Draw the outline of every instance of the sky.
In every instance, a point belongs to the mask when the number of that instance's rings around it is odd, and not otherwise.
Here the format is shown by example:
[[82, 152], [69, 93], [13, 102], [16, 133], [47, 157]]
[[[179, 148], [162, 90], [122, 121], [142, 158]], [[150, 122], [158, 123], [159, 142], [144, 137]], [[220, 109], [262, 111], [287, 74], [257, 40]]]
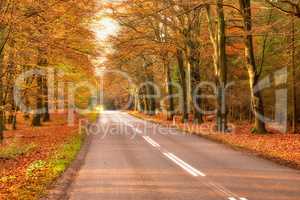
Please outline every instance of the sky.
[[[98, 70], [98, 66], [103, 65], [106, 61], [107, 60], [105, 55], [106, 53], [111, 51], [112, 50], [110, 45], [107, 41], [108, 38], [117, 34], [120, 28], [117, 22], [110, 18], [106, 16], [105, 15], [106, 12], [110, 12], [107, 10], [102, 10], [99, 14], [99, 21], [96, 21], [92, 26], [92, 28], [95, 33], [100, 46], [104, 47], [104, 48], [101, 53], [101, 57], [99, 57], [93, 61], [96, 66], [95, 73], [98, 74], [97, 72]], [[111, 2], [109, 3], [116, 2], [120, 2], [121, 0], [101, 0], [102, 4], [103, 2]]]
[[94, 62], [96, 66], [105, 63], [106, 59], [105, 55], [107, 51], [108, 52], [111, 51], [111, 47], [109, 43], [107, 41], [109, 37], [117, 34], [120, 27], [119, 26], [117, 22], [110, 18], [103, 15], [103, 13], [99, 13], [99, 21], [98, 21], [94, 24], [93, 24], [92, 28], [96, 35], [99, 45], [104, 48], [101, 53], [101, 57], [98, 57]]
[[98, 24], [95, 29], [96, 34], [97, 38], [100, 42], [103, 41], [105, 41], [108, 37], [117, 33], [119, 29], [117, 22], [116, 22], [110, 18], [106, 17], [105, 17], [101, 19], [100, 20], [97, 24]]

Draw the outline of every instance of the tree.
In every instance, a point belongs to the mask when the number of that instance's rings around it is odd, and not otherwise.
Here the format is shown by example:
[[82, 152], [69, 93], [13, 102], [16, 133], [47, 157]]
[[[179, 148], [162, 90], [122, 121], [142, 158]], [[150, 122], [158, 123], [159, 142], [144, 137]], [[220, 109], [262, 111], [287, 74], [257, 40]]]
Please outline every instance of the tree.
[[300, 18], [300, 2], [296, 0], [266, 0], [267, 4], [268, 3], [275, 8], [282, 12], [286, 14], [292, 15]]
[[4, 49], [7, 42], [9, 38], [10, 32], [11, 30], [9, 24], [10, 24], [10, 20], [9, 16], [13, 11], [11, 3], [13, 3], [9, 0], [4, 0], [0, 2], [0, 141], [1, 143], [3, 139], [4, 121], [4, 109], [3, 90], [3, 71], [4, 65], [3, 61], [4, 57]]
[[[44, 1], [23, 1], [5, 0], [0, 2], [0, 82], [0, 124], [2, 124], [0, 132], [0, 141], [3, 137], [3, 131], [6, 120], [5, 114], [9, 112], [8, 122], [12, 124], [12, 129], [16, 128], [16, 115], [17, 111], [24, 111], [25, 115], [29, 117], [30, 108], [44, 108], [45, 113], [41, 114], [37, 113], [33, 115], [32, 125], [41, 125], [41, 118], [43, 115], [43, 121], [47, 121], [51, 112], [48, 108], [47, 90], [48, 86], [44, 76], [35, 76], [24, 79], [24, 85], [20, 86], [21, 94], [21, 100], [25, 100], [26, 110], [19, 110], [20, 105], [16, 105], [13, 92], [13, 85], [16, 79], [20, 75], [28, 70], [44, 70], [47, 68], [57, 68], [61, 67], [65, 70], [66, 66], [72, 66], [72, 71], [65, 71], [66, 77], [60, 77], [72, 82], [80, 81], [86, 74], [85, 78], [94, 81], [91, 75], [94, 71], [93, 67], [92, 60], [97, 54], [95, 46], [95, 35], [90, 29], [89, 24], [93, 19], [99, 8], [94, 1], [83, 2], [79, 0], [71, 1], [58, 1], [54, 0]], [[84, 39], [81, 35], [85, 35]], [[70, 79], [72, 73], [72, 81]]]
[[[284, 41], [291, 33], [286, 27], [291, 27], [288, 20], [292, 15], [297, 21], [298, 3], [291, 0], [283, 1], [256, 1], [255, 6], [251, 6], [251, 0], [227, 1], [218, 0], [206, 1], [151, 0], [146, 2], [138, 0], [127, 0], [119, 2], [107, 3], [107, 8], [111, 10], [108, 15], [120, 24], [120, 30], [118, 34], [111, 37], [107, 42], [111, 43], [114, 50], [108, 57], [107, 65], [114, 69], [120, 69], [136, 76], [135, 80], [137, 85], [142, 83], [145, 79], [145, 61], [141, 61], [140, 56], [144, 55], [148, 58], [147, 62], [152, 63], [150, 73], [154, 81], [166, 95], [177, 94], [177, 88], [169, 86], [178, 83], [183, 91], [178, 102], [176, 98], [169, 98], [167, 102], [168, 119], [172, 119], [173, 115], [169, 116], [169, 113], [178, 107], [182, 108], [180, 113], [184, 122], [188, 121], [189, 115], [193, 114], [195, 122], [201, 123], [204, 118], [196, 107], [205, 108], [211, 110], [214, 105], [212, 101], [198, 98], [195, 106], [191, 107], [191, 97], [201, 80], [216, 82], [217, 88], [214, 92], [217, 107], [216, 118], [216, 129], [221, 132], [228, 131], [228, 122], [232, 120], [247, 120], [252, 123], [254, 117], [254, 126], [253, 131], [260, 133], [266, 132], [266, 124], [261, 118], [265, 117], [274, 118], [275, 106], [274, 87], [260, 91], [255, 91], [261, 78], [285, 65], [294, 59], [294, 67], [297, 63], [297, 42], [291, 47]], [[129, 89], [128, 93], [138, 92], [142, 95], [138, 102], [146, 109], [149, 109], [149, 103], [145, 99], [147, 92], [145, 87], [142, 92], [134, 89]], [[202, 88], [196, 91], [198, 97], [212, 93], [210, 89]], [[288, 54], [283, 53], [279, 55], [274, 53], [283, 52], [288, 49], [292, 51]], [[297, 90], [297, 79], [290, 84]], [[290, 96], [295, 101], [296, 92], [291, 91]], [[296, 30], [293, 34], [296, 42], [299, 36]], [[203, 19], [205, 8], [207, 20]], [[295, 67], [295, 78], [299, 71]], [[178, 76], [170, 76], [177, 71]], [[299, 25], [295, 22], [295, 31]], [[138, 96], [136, 93], [131, 96]]]
[[210, 6], [206, 6], [207, 12], [208, 25], [210, 34], [210, 39], [213, 45], [214, 53], [213, 57], [214, 61], [215, 80], [217, 87], [217, 113], [216, 126], [218, 131], [223, 132], [227, 131], [227, 108], [225, 99], [226, 99], [227, 74], [226, 51], [226, 49], [225, 23], [223, 5], [223, 0], [217, 0], [216, 3], [217, 22], [217, 26], [214, 30], [213, 23], [211, 15]]
[[248, 71], [249, 77], [249, 82], [250, 86], [251, 96], [252, 109], [255, 114], [255, 121], [254, 130], [252, 131], [259, 133], [263, 133], [261, 134], [268, 132], [266, 131], [265, 122], [261, 119], [260, 115], [264, 117], [264, 107], [262, 98], [261, 93], [261, 91], [255, 91], [255, 87], [258, 83], [261, 72], [257, 69], [254, 53], [253, 41], [252, 32], [251, 5], [251, 0], [239, 0], [241, 12], [242, 12], [244, 31], [245, 53], [245, 57], [246, 67]]

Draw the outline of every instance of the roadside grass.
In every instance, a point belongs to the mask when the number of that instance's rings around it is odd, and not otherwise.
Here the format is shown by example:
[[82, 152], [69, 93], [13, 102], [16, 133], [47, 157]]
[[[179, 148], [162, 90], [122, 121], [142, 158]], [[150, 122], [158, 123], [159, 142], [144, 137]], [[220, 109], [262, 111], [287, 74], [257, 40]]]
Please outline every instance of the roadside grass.
[[[64, 144], [60, 145], [52, 156], [46, 160], [37, 160], [29, 164], [26, 169], [26, 174], [25, 183], [21, 184], [21, 186], [15, 190], [13, 198], [22, 199], [38, 199], [43, 196], [45, 196], [48, 188], [68, 167], [75, 158], [81, 147], [83, 143], [85, 136], [84, 134], [76, 134], [69, 139]], [[6, 177], [9, 179], [14, 177]]]
[[90, 123], [94, 123], [97, 122], [98, 119], [101, 113], [102, 112], [100, 112], [96, 110], [93, 110], [85, 114], [83, 114], [83, 118], [84, 116]]
[[5, 147], [0, 149], [0, 159], [14, 159], [19, 156], [24, 155], [34, 150], [37, 146], [37, 145], [33, 143], [29, 144], [21, 144], [18, 142], [15, 141]]
[[98, 118], [100, 113], [98, 112], [92, 112], [87, 115], [89, 121], [93, 123], [96, 122]]
[[[75, 123], [72, 126], [68, 125], [68, 116], [67, 111], [63, 113], [53, 113], [51, 117], [51, 121], [43, 124], [41, 127], [34, 128], [24, 119], [22, 114], [17, 115], [18, 121], [18, 130], [8, 130], [4, 131], [4, 141], [0, 145], [0, 199], [17, 199], [24, 200], [39, 199], [40, 196], [45, 194], [47, 190], [66, 169], [75, 157], [81, 146], [86, 135], [79, 135], [79, 123]], [[81, 119], [79, 115], [76, 115], [75, 122], [80, 122]]]

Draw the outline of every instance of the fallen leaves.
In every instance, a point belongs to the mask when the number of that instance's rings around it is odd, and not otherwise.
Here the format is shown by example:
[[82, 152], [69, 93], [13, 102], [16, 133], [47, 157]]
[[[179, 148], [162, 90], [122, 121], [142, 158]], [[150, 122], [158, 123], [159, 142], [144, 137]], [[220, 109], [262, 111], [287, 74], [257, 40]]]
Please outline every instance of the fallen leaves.
[[[26, 121], [22, 121], [22, 116], [19, 116], [19, 120], [18, 130], [14, 131], [5, 131], [5, 142], [0, 145], [1, 151], [4, 151], [8, 149], [16, 149], [16, 154], [11, 150], [14, 157], [8, 158], [0, 158], [0, 199], [33, 199], [37, 198], [39, 192], [43, 191], [43, 182], [48, 183], [51, 179], [48, 177], [41, 178], [40, 176], [36, 179], [32, 176], [34, 172], [43, 171], [45, 166], [45, 161], [55, 154], [58, 148], [70, 140], [74, 135], [78, 134], [78, 125], [68, 126], [66, 121], [67, 117], [66, 114], [53, 114], [51, 122], [43, 124], [43, 126], [38, 128], [30, 127]], [[24, 146], [24, 152], [19, 150]], [[31, 195], [36, 194], [36, 197]]]

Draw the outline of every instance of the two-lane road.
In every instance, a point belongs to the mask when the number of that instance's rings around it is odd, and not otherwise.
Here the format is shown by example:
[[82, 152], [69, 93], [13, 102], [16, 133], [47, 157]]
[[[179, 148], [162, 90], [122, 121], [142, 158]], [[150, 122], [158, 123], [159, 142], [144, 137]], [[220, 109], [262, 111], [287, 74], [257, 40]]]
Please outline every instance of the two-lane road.
[[68, 199], [101, 200], [184, 200], [300, 200], [300, 171], [293, 170], [256, 157], [245, 153], [235, 151], [222, 145], [206, 140], [194, 135], [185, 135], [176, 130], [164, 127], [135, 118], [125, 113], [119, 112], [104, 112], [101, 116], [97, 125], [93, 130], [98, 130], [93, 136], [85, 162], [68, 192]]

